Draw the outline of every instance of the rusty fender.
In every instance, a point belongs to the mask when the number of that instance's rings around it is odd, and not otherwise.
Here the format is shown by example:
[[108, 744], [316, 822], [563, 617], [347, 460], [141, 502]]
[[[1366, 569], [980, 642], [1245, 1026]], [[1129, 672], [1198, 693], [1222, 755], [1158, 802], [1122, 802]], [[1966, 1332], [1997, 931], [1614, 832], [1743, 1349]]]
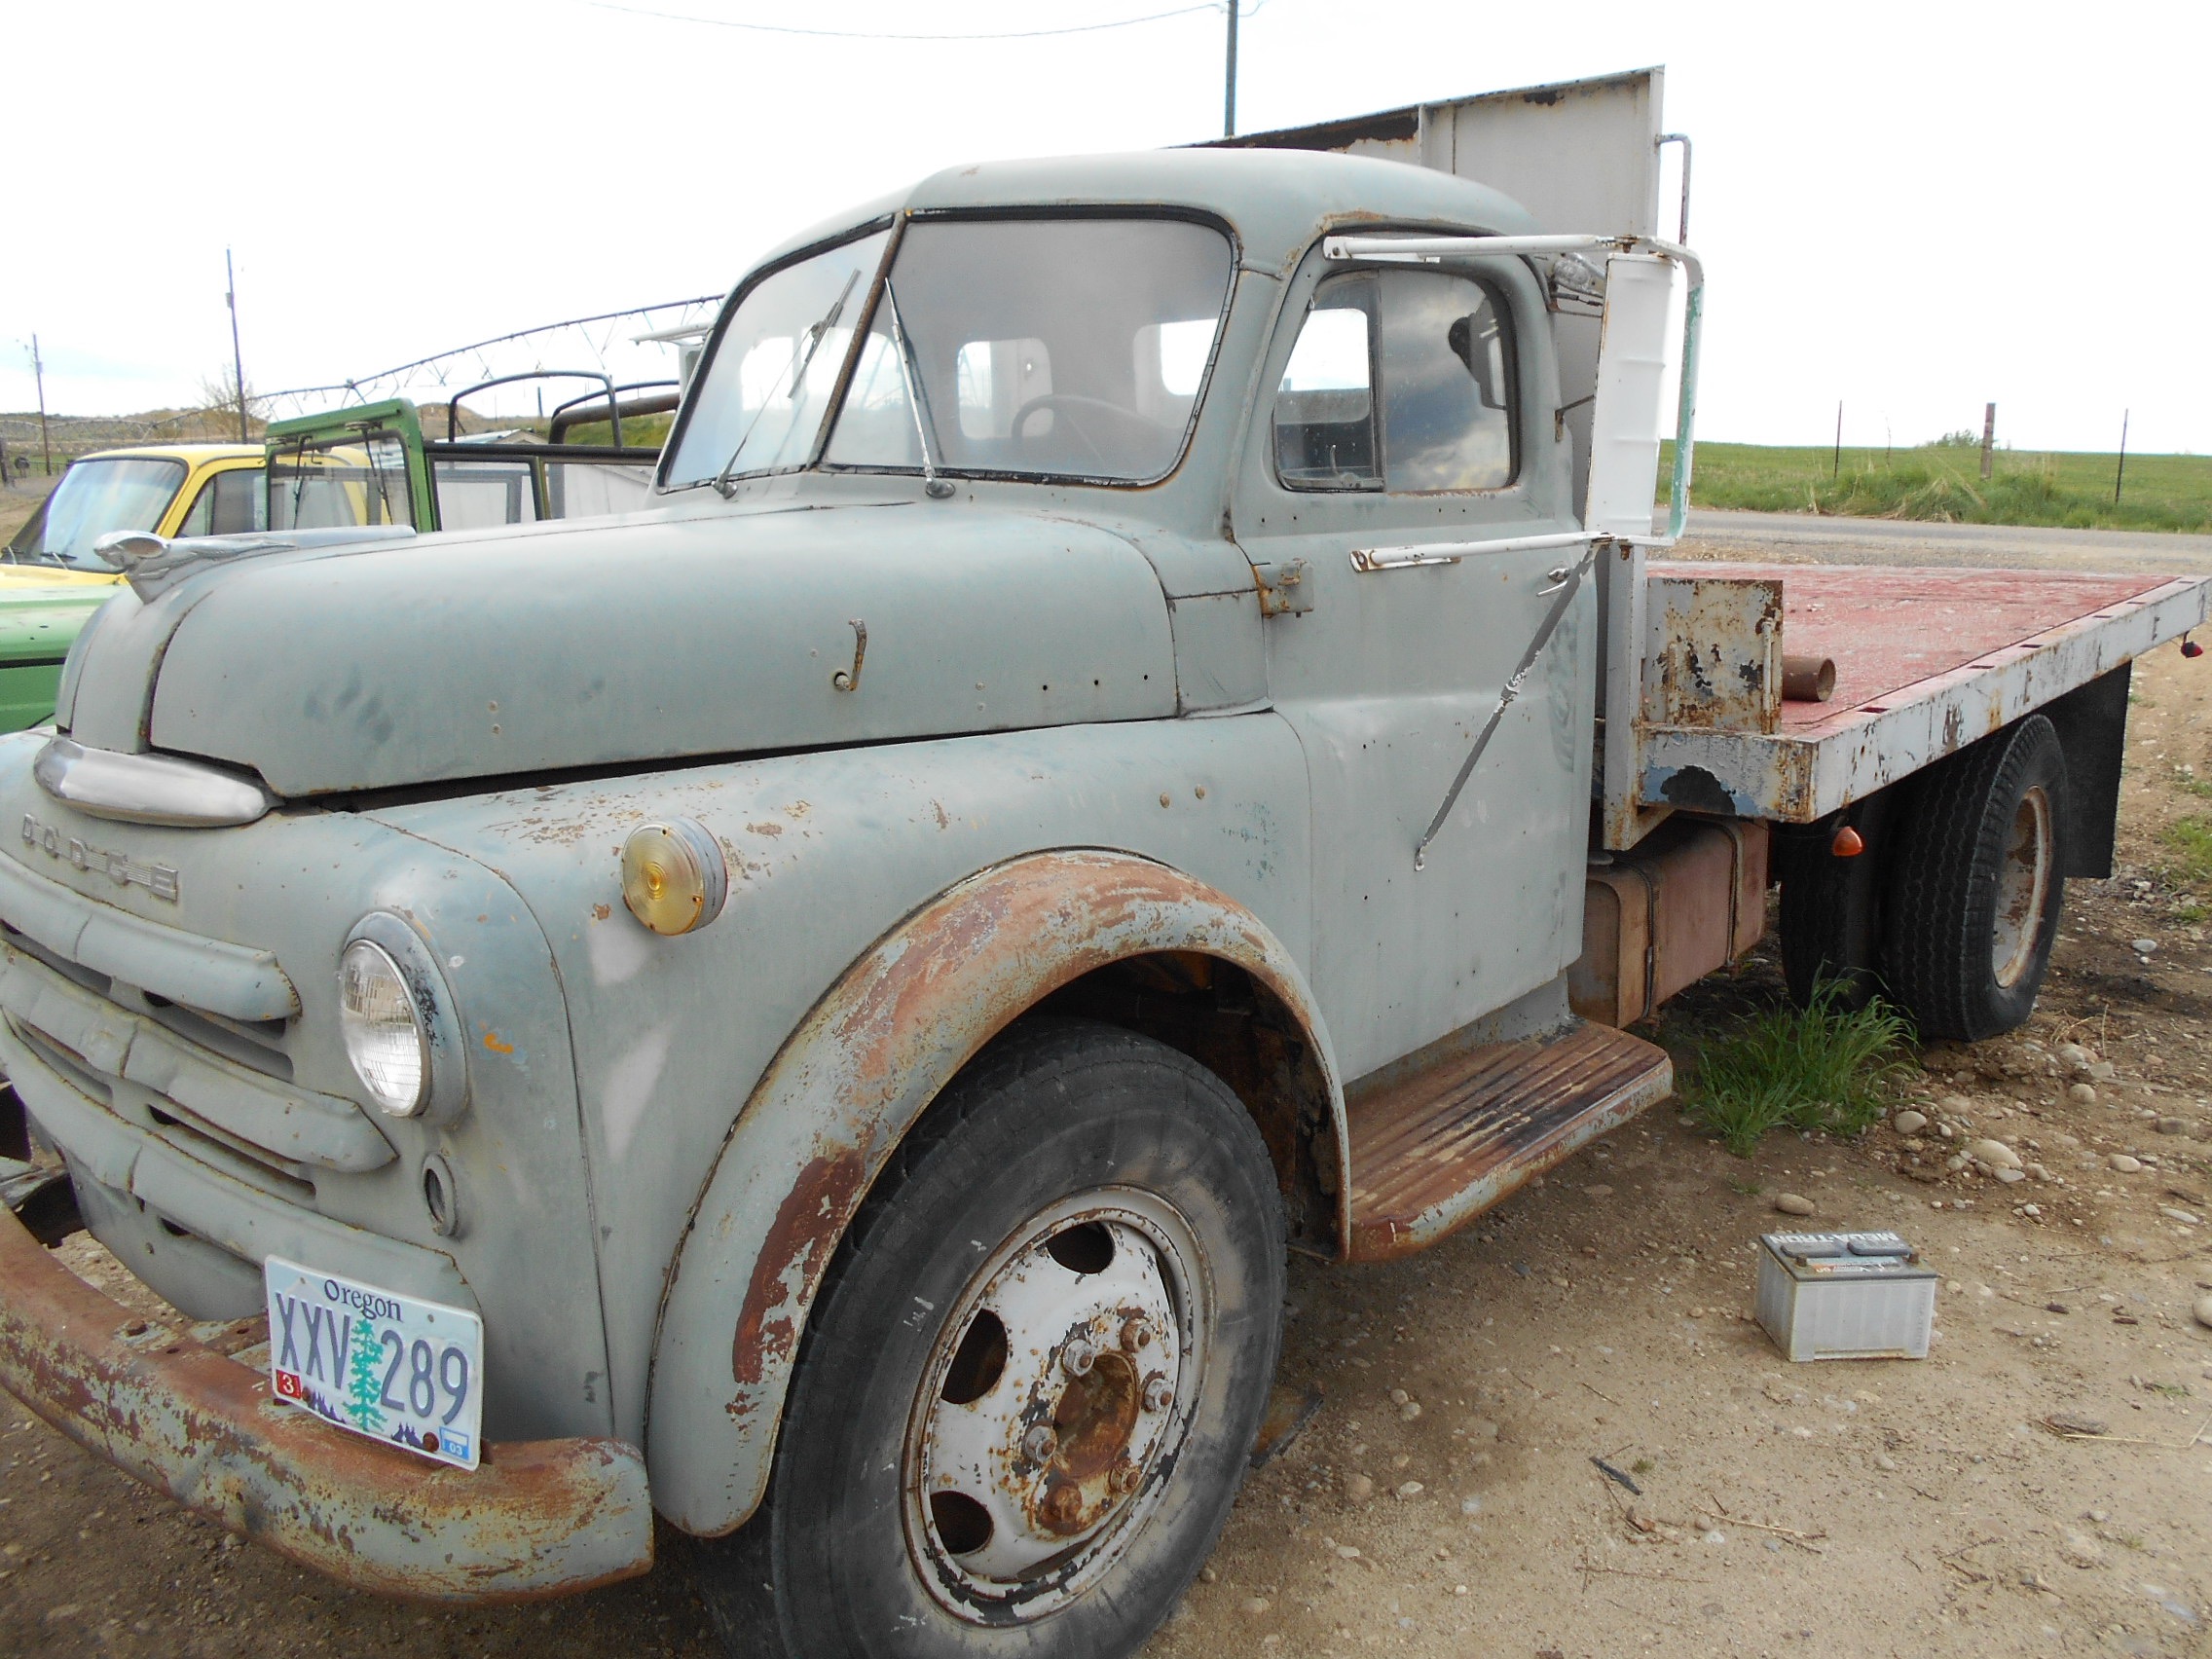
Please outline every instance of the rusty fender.
[[[1026, 856], [970, 877], [906, 918], [849, 969], [786, 1043], [741, 1113], [704, 1190], [673, 1270], [654, 1349], [646, 1440], [655, 1506], [675, 1524], [701, 1535], [727, 1533], [751, 1516], [765, 1490], [782, 1404], [810, 1303], [851, 1218], [891, 1151], [938, 1093], [991, 1038], [1052, 990], [1114, 961], [1156, 951], [1197, 952], [1233, 962], [1269, 986], [1298, 1017], [1325, 1074], [1340, 1163], [1346, 1144], [1335, 1059], [1301, 972], [1258, 918], [1219, 891], [1147, 859], [1098, 850]], [[1334, 1192], [1349, 1191], [1341, 1166]]]
[[79, 1445], [229, 1530], [356, 1589], [435, 1601], [516, 1601], [584, 1590], [642, 1574], [653, 1565], [652, 1514], [643, 1462], [635, 1449], [614, 1439], [579, 1438], [491, 1445], [475, 1472], [445, 1467], [345, 1432], [269, 1397], [267, 1378], [190, 1339], [183, 1318], [150, 1324], [80, 1280], [41, 1247], [13, 1216], [0, 1210], [0, 1385]]

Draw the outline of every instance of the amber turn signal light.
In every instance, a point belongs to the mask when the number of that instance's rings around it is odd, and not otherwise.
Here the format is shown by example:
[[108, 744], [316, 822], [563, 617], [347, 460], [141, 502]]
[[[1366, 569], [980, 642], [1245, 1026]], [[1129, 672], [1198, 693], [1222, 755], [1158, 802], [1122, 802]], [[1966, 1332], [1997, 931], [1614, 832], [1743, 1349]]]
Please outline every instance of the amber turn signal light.
[[644, 825], [628, 837], [621, 852], [622, 893], [629, 910], [649, 930], [667, 937], [692, 932], [715, 919], [723, 905], [727, 887], [726, 866], [719, 841], [701, 826], [689, 819]]
[[1837, 830], [1831, 842], [1831, 855], [1838, 858], [1851, 858], [1860, 855], [1864, 849], [1864, 840], [1855, 829], [1847, 825]]

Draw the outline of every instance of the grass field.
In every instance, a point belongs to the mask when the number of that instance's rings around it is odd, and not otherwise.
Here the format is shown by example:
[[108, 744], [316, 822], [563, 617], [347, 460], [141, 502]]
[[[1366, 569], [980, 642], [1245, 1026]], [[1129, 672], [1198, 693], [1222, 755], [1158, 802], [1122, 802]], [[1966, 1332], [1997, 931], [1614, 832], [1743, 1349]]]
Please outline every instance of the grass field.
[[[1991, 481], [1980, 480], [1978, 445], [1938, 444], [1894, 451], [1843, 448], [1839, 470], [1828, 448], [1788, 448], [1702, 442], [1696, 447], [1692, 500], [1696, 506], [1957, 522], [2190, 532], [2212, 532], [2212, 456], [2129, 455], [2120, 503], [2113, 501], [2117, 455], [1998, 451]], [[1671, 467], [1671, 446], [1659, 473], [1662, 499]]]

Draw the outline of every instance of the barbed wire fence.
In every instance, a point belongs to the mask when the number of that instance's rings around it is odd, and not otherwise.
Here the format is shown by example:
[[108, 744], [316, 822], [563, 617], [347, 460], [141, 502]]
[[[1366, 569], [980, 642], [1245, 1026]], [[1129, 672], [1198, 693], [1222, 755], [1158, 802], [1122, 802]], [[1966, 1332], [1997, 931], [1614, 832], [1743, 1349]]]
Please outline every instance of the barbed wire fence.
[[[257, 440], [268, 422], [399, 397], [439, 411], [454, 394], [501, 376], [581, 370], [624, 381], [676, 378], [674, 354], [655, 338], [706, 328], [723, 297], [718, 293], [569, 318], [457, 347], [354, 378], [268, 391], [246, 387], [249, 436]], [[43, 479], [42, 447], [56, 475], [69, 461], [103, 450], [137, 446], [238, 442], [236, 392], [192, 407], [117, 416], [75, 416], [49, 412], [43, 422], [36, 412], [0, 412], [0, 447], [12, 484]]]

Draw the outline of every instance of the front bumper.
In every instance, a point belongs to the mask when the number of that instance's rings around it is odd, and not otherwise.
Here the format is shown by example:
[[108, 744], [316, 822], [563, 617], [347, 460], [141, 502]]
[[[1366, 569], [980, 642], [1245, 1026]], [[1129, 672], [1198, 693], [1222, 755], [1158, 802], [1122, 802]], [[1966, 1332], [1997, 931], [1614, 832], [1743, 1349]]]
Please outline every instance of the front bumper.
[[644, 1461], [637, 1449], [614, 1439], [577, 1438], [494, 1444], [475, 1472], [444, 1468], [335, 1429], [270, 1398], [268, 1379], [190, 1339], [184, 1318], [148, 1323], [80, 1280], [37, 1243], [14, 1216], [0, 1209], [0, 1384], [75, 1442], [236, 1532], [357, 1589], [440, 1601], [508, 1602], [584, 1590], [642, 1574], [653, 1564], [653, 1521]]

